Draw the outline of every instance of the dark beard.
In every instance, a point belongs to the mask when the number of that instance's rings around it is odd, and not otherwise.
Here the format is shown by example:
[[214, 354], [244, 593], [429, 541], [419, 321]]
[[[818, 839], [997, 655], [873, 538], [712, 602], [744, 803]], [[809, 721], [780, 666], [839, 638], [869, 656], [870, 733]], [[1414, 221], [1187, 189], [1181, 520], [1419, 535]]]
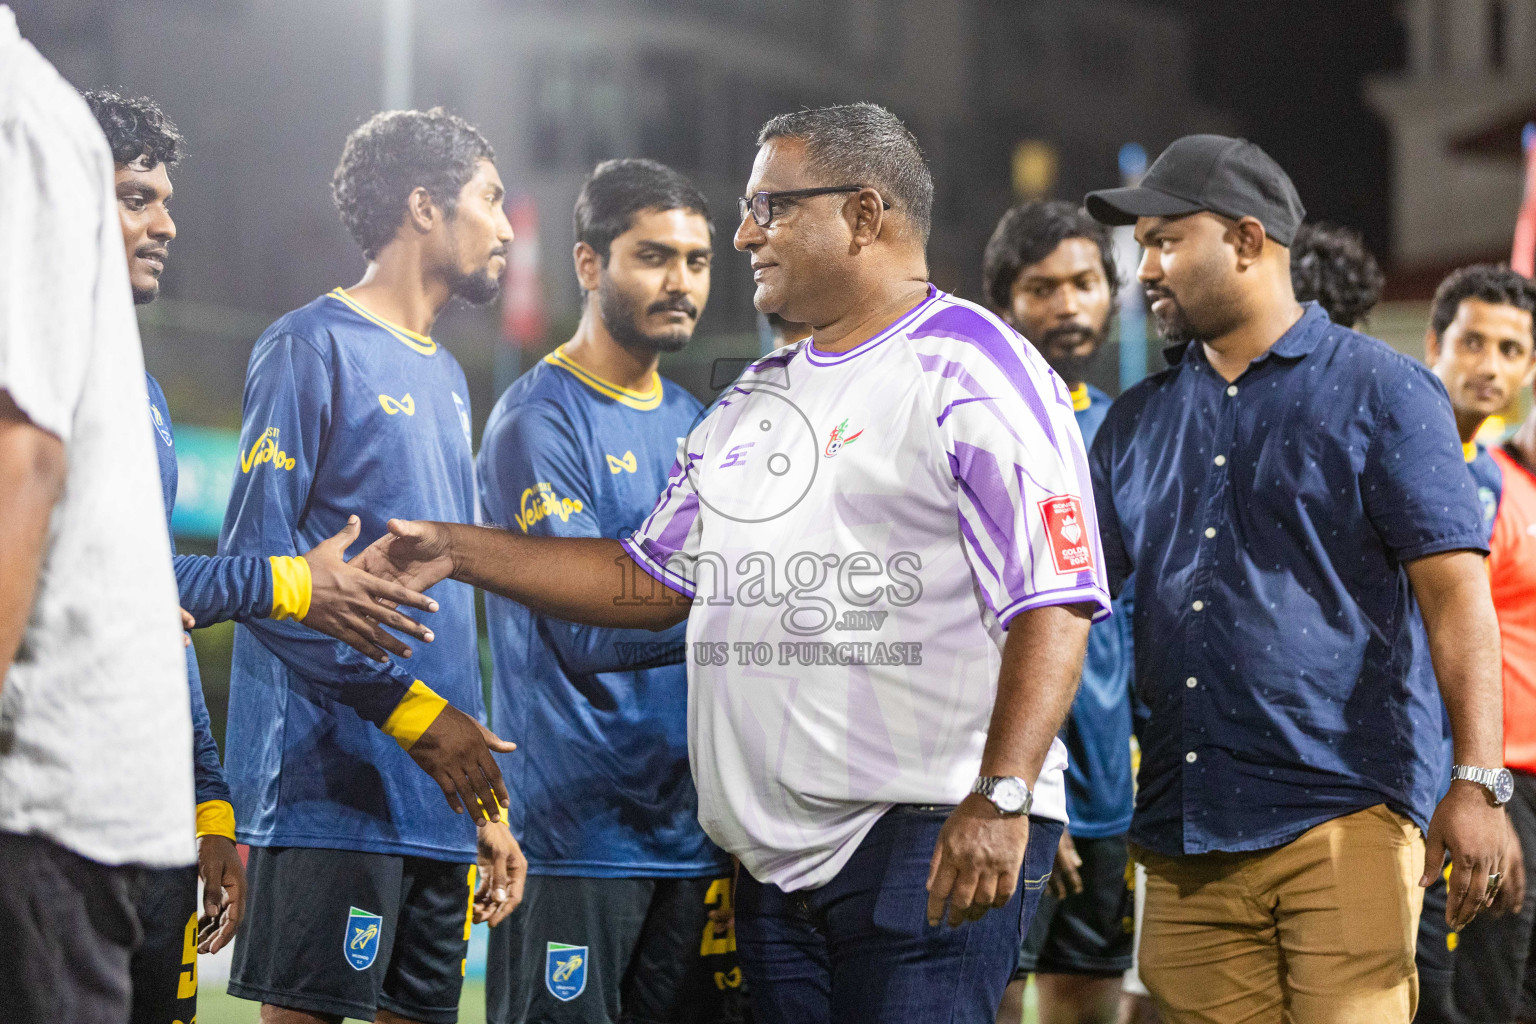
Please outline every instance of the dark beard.
[[[685, 348], [691, 338], [691, 330], [680, 328], [671, 329], [660, 335], [645, 334], [638, 325], [642, 317], [650, 312], [667, 310], [670, 306], [666, 303], [654, 303], [642, 310], [640, 302], [632, 300], [613, 284], [605, 273], [601, 279], [597, 291], [599, 311], [610, 334], [619, 345], [628, 351], [644, 355], [678, 352]], [[696, 316], [696, 309], [685, 299], [691, 312]]]
[[1167, 298], [1171, 300], [1174, 306], [1173, 311], [1165, 316], [1153, 314], [1153, 319], [1156, 324], [1159, 335], [1169, 346], [1183, 345], [1195, 340], [1203, 341], [1208, 340], [1207, 336], [1195, 327], [1176, 298], [1171, 293], [1164, 290], [1153, 292], [1149, 290], [1146, 295], [1148, 307], [1158, 299]]
[[159, 289], [158, 283], [155, 287], [147, 289], [132, 289], [132, 293], [133, 301], [136, 306], [150, 304], [158, 297]]
[[[1076, 326], [1059, 327], [1045, 332], [1036, 346], [1052, 369], [1065, 381], [1076, 383], [1084, 381], [1089, 370], [1099, 357], [1111, 325], [1107, 322], [1096, 334]], [[1056, 347], [1056, 342], [1065, 342], [1074, 348], [1091, 337], [1095, 345], [1087, 355], [1064, 352]]]
[[454, 271], [449, 280], [450, 294], [476, 306], [485, 305], [496, 299], [500, 290], [500, 279], [491, 275], [487, 269], [472, 273]]

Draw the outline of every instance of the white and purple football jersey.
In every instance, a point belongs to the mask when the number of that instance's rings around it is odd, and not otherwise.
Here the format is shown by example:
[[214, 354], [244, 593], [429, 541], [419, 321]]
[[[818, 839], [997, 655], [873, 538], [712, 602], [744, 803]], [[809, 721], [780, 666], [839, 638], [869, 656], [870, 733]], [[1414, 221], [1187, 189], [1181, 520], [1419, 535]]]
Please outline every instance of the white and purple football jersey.
[[[995, 695], [1006, 625], [1021, 611], [1053, 604], [1091, 603], [1102, 618], [1109, 608], [1085, 454], [1069, 395], [1035, 350], [1001, 320], [977, 306], [931, 288], [926, 299], [881, 334], [842, 354], [820, 353], [809, 339], [784, 348], [752, 365], [685, 439], [657, 509], [624, 544], [642, 569], [695, 602], [687, 624], [690, 752], [704, 830], [760, 880], [792, 890], [822, 885], [836, 875], [875, 821], [894, 804], [954, 804], [965, 798], [978, 774]], [[1054, 741], [1035, 789], [1034, 814], [1065, 821], [1064, 746]]]

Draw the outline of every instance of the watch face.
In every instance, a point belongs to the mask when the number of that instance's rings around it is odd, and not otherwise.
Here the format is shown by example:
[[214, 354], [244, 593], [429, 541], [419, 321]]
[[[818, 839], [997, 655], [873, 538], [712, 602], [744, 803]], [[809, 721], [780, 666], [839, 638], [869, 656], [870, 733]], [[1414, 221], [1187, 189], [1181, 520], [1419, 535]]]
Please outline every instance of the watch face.
[[1495, 772], [1492, 787], [1495, 800], [1500, 804], [1506, 804], [1513, 796], [1513, 775], [1506, 767]]
[[1006, 813], [1017, 813], [1023, 809], [1028, 795], [1028, 789], [1021, 780], [1010, 777], [1004, 777], [997, 782], [993, 790], [992, 801], [999, 811]]

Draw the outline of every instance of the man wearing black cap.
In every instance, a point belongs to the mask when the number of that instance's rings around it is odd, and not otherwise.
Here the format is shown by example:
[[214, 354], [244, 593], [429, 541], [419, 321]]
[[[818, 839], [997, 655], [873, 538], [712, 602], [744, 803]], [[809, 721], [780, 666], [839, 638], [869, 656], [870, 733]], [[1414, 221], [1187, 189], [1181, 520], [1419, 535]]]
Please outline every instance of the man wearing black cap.
[[[1111, 584], [1118, 588], [1133, 572], [1137, 691], [1150, 707], [1131, 839], [1148, 873], [1140, 974], [1170, 1021], [1410, 1021], [1417, 1006], [1414, 939], [1424, 886], [1452, 858], [1448, 922], [1459, 929], [1498, 887], [1509, 773], [1502, 768], [1499, 634], [1482, 561], [1486, 533], [1444, 388], [1424, 366], [1333, 322], [1316, 303], [1297, 304], [1291, 285], [1289, 249], [1304, 212], [1289, 178], [1260, 148], [1243, 140], [1201, 134], [1173, 142], [1136, 187], [1089, 194], [1086, 208], [1100, 222], [1134, 225], [1145, 252], [1138, 275], [1166, 341], [1170, 367], [1126, 392], [1110, 410], [1090, 457]], [[1455, 781], [1439, 806], [1441, 698], [1454, 733]]]

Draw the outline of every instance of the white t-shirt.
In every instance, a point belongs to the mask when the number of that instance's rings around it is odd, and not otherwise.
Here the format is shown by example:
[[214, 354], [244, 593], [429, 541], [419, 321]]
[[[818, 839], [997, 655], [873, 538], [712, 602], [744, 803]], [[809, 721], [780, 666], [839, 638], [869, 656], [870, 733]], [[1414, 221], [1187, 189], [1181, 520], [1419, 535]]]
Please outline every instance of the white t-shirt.
[[[1102, 618], [1109, 608], [1084, 449], [1067, 391], [1033, 348], [995, 316], [972, 304], [931, 289], [928, 298], [885, 331], [845, 354], [821, 354], [809, 340], [786, 347], [752, 365], [686, 439], [657, 509], [624, 545], [642, 569], [695, 601], [688, 623], [690, 753], [704, 829], [758, 879], [791, 890], [822, 885], [840, 870], [874, 822], [894, 804], [956, 804], [965, 797], [979, 774], [1008, 622], [1023, 610], [1054, 604], [1092, 603]], [[1054, 741], [1035, 789], [1034, 814], [1065, 821], [1065, 748]]]
[[19, 34], [9, 8], [0, 9], [0, 239], [0, 387], [35, 424], [63, 440], [68, 466], [64, 489], [52, 515], [32, 613], [0, 694], [0, 831], [43, 836], [98, 863], [170, 866], [192, 863], [195, 851], [190, 708], [176, 592], [154, 452], [144, 416], [147, 399], [142, 357], [116, 208], [111, 153], [85, 102]]

